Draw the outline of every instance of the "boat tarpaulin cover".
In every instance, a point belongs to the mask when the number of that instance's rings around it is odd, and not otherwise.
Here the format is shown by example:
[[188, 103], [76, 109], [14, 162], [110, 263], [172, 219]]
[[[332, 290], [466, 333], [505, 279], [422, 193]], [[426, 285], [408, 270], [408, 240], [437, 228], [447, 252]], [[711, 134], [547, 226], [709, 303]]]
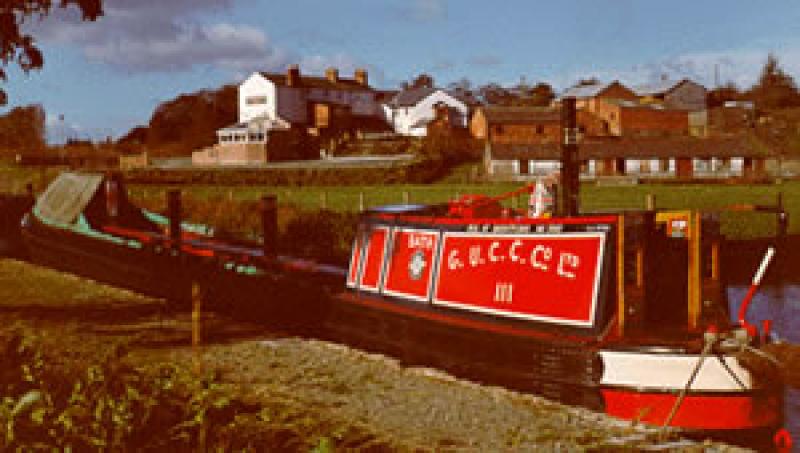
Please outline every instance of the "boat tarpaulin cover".
[[91, 200], [103, 181], [103, 176], [98, 174], [63, 173], [51, 183], [43, 194], [38, 199], [34, 208], [34, 213], [45, 221], [63, 224], [73, 224]]

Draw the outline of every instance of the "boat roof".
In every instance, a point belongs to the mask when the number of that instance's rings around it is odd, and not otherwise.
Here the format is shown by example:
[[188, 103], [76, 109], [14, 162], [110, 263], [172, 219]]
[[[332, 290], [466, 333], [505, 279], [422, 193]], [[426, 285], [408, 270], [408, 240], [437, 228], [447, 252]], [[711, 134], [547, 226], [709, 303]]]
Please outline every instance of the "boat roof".
[[70, 224], [75, 222], [94, 196], [103, 181], [103, 175], [99, 174], [77, 173], [62, 173], [49, 185], [43, 194], [39, 196], [34, 207], [34, 212], [37, 216], [46, 221], [63, 224]]

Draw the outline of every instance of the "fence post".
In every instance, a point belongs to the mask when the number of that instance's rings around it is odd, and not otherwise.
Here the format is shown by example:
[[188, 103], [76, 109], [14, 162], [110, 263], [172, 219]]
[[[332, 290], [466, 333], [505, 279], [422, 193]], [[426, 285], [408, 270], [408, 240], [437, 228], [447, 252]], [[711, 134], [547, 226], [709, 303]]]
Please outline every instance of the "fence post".
[[201, 349], [202, 335], [201, 325], [202, 321], [202, 308], [203, 296], [201, 286], [196, 282], [192, 282], [191, 292], [192, 306], [192, 346], [194, 371], [196, 375], [201, 374], [203, 367]]
[[656, 199], [654, 194], [647, 194], [646, 197], [646, 210], [649, 211], [655, 211], [656, 207]]
[[262, 249], [265, 257], [273, 257], [277, 255], [277, 198], [275, 195], [266, 195], [261, 197], [260, 205], [262, 229]]
[[181, 240], [181, 221], [182, 215], [181, 194], [180, 190], [172, 189], [167, 192], [168, 200], [169, 235], [169, 236], [173, 250], [180, 250]]

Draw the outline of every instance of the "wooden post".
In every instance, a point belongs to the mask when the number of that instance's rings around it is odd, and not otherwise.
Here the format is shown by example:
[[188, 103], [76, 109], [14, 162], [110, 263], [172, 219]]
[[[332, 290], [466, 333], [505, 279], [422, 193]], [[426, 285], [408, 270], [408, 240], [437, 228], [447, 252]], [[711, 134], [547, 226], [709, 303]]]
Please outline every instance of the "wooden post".
[[202, 300], [203, 298], [201, 286], [196, 282], [192, 282], [191, 292], [192, 304], [192, 313], [191, 317], [192, 321], [192, 349], [194, 372], [199, 375], [202, 371], [203, 366], [201, 349], [202, 335]]
[[360, 193], [359, 191], [358, 211], [361, 212], [365, 211], [365, 195], [363, 191], [361, 191]]
[[699, 324], [701, 314], [702, 300], [702, 272], [701, 241], [702, 221], [700, 212], [694, 212], [689, 214], [688, 237], [688, 251], [689, 255], [688, 276], [688, 325], [689, 329], [696, 329]]
[[409, 204], [410, 202], [410, 195], [408, 191], [403, 191], [402, 193], [403, 199], [403, 203], [405, 204]]
[[273, 257], [277, 255], [277, 197], [274, 195], [266, 195], [261, 198], [260, 204], [263, 242], [262, 243], [262, 249], [265, 257], [271, 256]]
[[646, 197], [646, 210], [649, 211], [655, 211], [656, 209], [656, 198], [654, 194], [647, 194]]
[[180, 250], [181, 236], [181, 220], [182, 216], [181, 195], [180, 190], [172, 189], [167, 192], [168, 200], [169, 235], [172, 247], [175, 250]]
[[776, 267], [779, 284], [782, 285], [786, 276], [787, 268], [787, 262], [786, 258], [788, 253], [787, 246], [787, 238], [789, 222], [788, 213], [785, 211], [783, 193], [780, 191], [777, 195], [776, 218], [777, 216], [776, 235], [776, 248], [777, 250], [775, 267]]
[[328, 200], [327, 193], [328, 192], [324, 191], [320, 193], [320, 209], [324, 210], [328, 209]]
[[233, 189], [229, 189], [228, 192], [228, 201], [233, 201], [234, 199], [234, 194]]
[[626, 309], [625, 298], [624, 261], [624, 246], [625, 236], [624, 232], [625, 224], [623, 215], [619, 215], [617, 225], [617, 245], [616, 249], [617, 259], [617, 268], [616, 272], [617, 276], [617, 291], [618, 335], [623, 336], [625, 328]]

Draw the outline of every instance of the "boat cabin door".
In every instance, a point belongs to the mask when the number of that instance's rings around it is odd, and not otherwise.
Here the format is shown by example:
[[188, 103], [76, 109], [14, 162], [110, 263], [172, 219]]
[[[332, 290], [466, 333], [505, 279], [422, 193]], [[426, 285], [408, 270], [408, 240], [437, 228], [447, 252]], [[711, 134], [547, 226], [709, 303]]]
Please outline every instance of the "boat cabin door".
[[635, 216], [626, 216], [627, 222], [624, 237], [624, 261], [621, 266], [625, 276], [620, 283], [624, 288], [621, 297], [625, 311], [623, 332], [638, 330], [644, 332], [682, 331], [699, 329], [713, 318], [728, 315], [720, 311], [723, 306], [719, 267], [719, 252], [720, 240], [718, 220], [713, 216], [694, 211], [666, 211], [662, 212], [648, 212]]

